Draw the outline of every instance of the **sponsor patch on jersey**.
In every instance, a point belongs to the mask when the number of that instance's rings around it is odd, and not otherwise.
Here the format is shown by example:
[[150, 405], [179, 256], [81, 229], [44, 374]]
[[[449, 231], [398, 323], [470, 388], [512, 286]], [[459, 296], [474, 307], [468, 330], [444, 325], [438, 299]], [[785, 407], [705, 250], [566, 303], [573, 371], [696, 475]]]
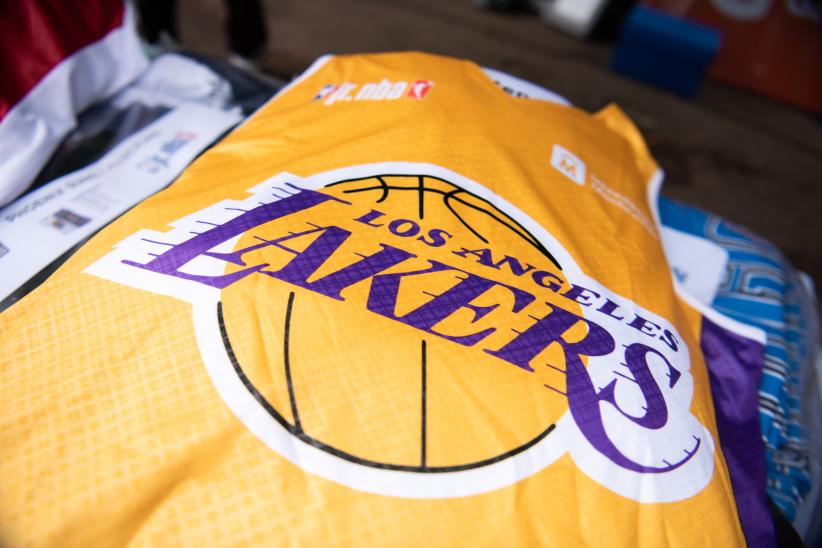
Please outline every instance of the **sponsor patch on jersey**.
[[586, 165], [579, 157], [560, 145], [556, 144], [553, 147], [551, 157], [551, 165], [558, 171], [574, 182], [579, 185], [584, 185], [586, 177]]
[[392, 81], [385, 78], [377, 82], [357, 83], [349, 82], [325, 84], [314, 97], [313, 101], [319, 101], [328, 106], [339, 102], [362, 101], [375, 101], [409, 99], [418, 100], [425, 99], [435, 84], [432, 80], [419, 79], [414, 81]]

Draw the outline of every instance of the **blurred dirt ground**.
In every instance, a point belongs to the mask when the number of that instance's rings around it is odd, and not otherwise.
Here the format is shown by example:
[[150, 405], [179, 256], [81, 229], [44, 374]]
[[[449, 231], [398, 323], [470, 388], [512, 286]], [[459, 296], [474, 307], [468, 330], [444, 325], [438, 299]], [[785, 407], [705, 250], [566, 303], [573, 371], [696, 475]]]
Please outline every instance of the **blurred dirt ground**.
[[[718, 83], [705, 81], [694, 100], [687, 100], [611, 72], [608, 67], [612, 46], [574, 40], [544, 25], [535, 15], [507, 15], [478, 10], [470, 0], [270, 0], [265, 3], [269, 42], [262, 66], [271, 73], [286, 77], [299, 73], [321, 54], [336, 53], [418, 50], [464, 58], [523, 77], [562, 94], [578, 106], [593, 112], [612, 102], [619, 104], [640, 127], [653, 153], [666, 172], [663, 194], [700, 206], [747, 227], [778, 245], [796, 267], [809, 273], [822, 291], [822, 125], [820, 119], [779, 103]], [[218, 56], [226, 55], [223, 0], [180, 0], [180, 36], [185, 48]]]

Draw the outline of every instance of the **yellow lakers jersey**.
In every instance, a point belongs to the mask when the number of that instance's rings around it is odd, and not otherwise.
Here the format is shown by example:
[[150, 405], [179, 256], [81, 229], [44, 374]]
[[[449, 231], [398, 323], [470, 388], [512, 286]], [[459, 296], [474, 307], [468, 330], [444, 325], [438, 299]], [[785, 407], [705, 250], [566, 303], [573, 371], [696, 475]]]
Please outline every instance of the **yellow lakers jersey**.
[[147, 200], [97, 235], [42, 286], [0, 316], [2, 379], [0, 465], [0, 542], [12, 545], [486, 545], [729, 546], [743, 543], [726, 466], [719, 446], [707, 373], [698, 342], [700, 314], [675, 293], [650, 205], [661, 176], [634, 126], [615, 106], [593, 115], [571, 107], [508, 97], [473, 63], [425, 54], [408, 53], [323, 58], [223, 141], [192, 164], [170, 188]]

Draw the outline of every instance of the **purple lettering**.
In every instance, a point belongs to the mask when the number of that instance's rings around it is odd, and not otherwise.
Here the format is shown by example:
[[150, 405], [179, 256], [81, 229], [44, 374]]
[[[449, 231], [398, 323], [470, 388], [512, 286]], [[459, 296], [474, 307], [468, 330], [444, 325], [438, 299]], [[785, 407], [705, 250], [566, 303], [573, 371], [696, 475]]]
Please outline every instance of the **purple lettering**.
[[208, 255], [210, 249], [232, 238], [267, 222], [309, 209], [325, 202], [333, 201], [350, 205], [350, 203], [325, 194], [308, 190], [303, 190], [296, 194], [269, 204], [263, 204], [248, 211], [226, 223], [212, 228], [176, 246], [148, 262], [143, 264], [128, 260], [123, 260], [124, 264], [179, 278], [198, 282], [210, 286], [221, 289], [255, 272], [261, 271], [267, 264], [256, 265], [234, 273], [214, 276], [189, 274], [178, 270], [188, 262], [201, 255]]
[[[532, 273], [532, 278], [535, 283], [540, 286], [548, 289], [556, 293], [562, 286], [563, 280], [554, 274], [546, 271], [536, 271]], [[553, 281], [545, 282], [546, 277]]]
[[695, 445], [690, 451], [686, 450], [684, 457], [673, 463], [664, 462], [663, 466], [649, 466], [638, 463], [623, 454], [614, 444], [609, 437], [603, 423], [600, 402], [606, 402], [612, 405], [622, 414], [633, 422], [646, 428], [658, 429], [666, 424], [668, 417], [667, 406], [661, 392], [648, 367], [647, 357], [650, 352], [660, 356], [668, 368], [669, 384], [673, 388], [681, 375], [659, 352], [640, 343], [634, 343], [627, 347], [625, 353], [625, 362], [641, 390], [646, 402], [646, 413], [641, 417], [634, 417], [626, 413], [617, 405], [614, 395], [615, 381], [610, 382], [604, 389], [597, 392], [582, 362], [577, 354], [572, 354], [570, 361], [566, 351], [566, 386], [569, 408], [576, 424], [592, 446], [616, 464], [629, 470], [644, 473], [664, 473], [677, 468], [689, 460], [696, 452], [702, 440], [697, 439]]
[[385, 226], [382, 224], [375, 224], [371, 222], [380, 217], [385, 216], [385, 213], [384, 213], [374, 209], [365, 214], [355, 219], [354, 220], [372, 227], [378, 227]]
[[503, 259], [492, 266], [495, 268], [500, 269], [502, 265], [507, 264], [514, 275], [520, 276], [536, 268], [532, 265], [526, 264], [527, 268], [522, 265], [516, 258], [506, 255], [505, 255]]
[[665, 344], [675, 352], [679, 351], [678, 350], [678, 342], [675, 336], [668, 329], [664, 329], [663, 334], [660, 338]]
[[[505, 287], [514, 295], [514, 301], [511, 311], [518, 312], [534, 300], [534, 296], [520, 289], [466, 272], [429, 258], [430, 268], [401, 273], [383, 274], [374, 277], [368, 299], [367, 308], [373, 312], [451, 341], [470, 347], [494, 332], [497, 328], [488, 328], [477, 332], [460, 335], [451, 335], [435, 330], [434, 326], [462, 308], [470, 310], [475, 314], [470, 323], [476, 322], [498, 307], [499, 303], [489, 306], [477, 306], [471, 302], [495, 286]], [[455, 285], [438, 295], [433, 295], [431, 300], [401, 317], [395, 314], [400, 283], [403, 278], [445, 271], [452, 271], [460, 281]]]
[[297, 286], [314, 291], [338, 300], [344, 300], [341, 294], [342, 290], [354, 284], [365, 280], [408, 259], [416, 256], [408, 252], [385, 244], [381, 244], [382, 249], [370, 255], [364, 256], [358, 261], [312, 282], [307, 281], [309, 277], [338, 249], [351, 233], [338, 227], [327, 227], [323, 233], [303, 251], [296, 253], [296, 257], [281, 269], [275, 272], [262, 270], [261, 273]]
[[616, 379], [603, 388], [598, 394], [598, 399], [608, 402], [627, 418], [644, 428], [653, 429], [659, 429], [666, 424], [668, 415], [664, 397], [651, 372], [647, 360], [648, 354], [653, 353], [660, 357], [668, 369], [669, 385], [671, 389], [678, 381], [681, 375], [659, 351], [639, 343], [633, 343], [625, 349], [625, 362], [636, 383], [639, 387], [645, 400], [646, 413], [641, 417], [635, 417], [628, 414], [620, 408], [615, 400]]
[[[394, 235], [402, 237], [415, 237], [420, 231], [420, 226], [414, 221], [406, 219], [399, 219], [392, 221], [389, 225], [389, 229]], [[403, 228], [403, 225], [407, 225], [407, 228]]]
[[466, 255], [473, 255], [477, 258], [477, 262], [485, 266], [494, 267], [494, 265], [490, 249], [469, 250], [462, 246], [460, 251], [452, 251], [453, 254], [461, 257], [466, 258]]
[[[694, 455], [700, 442], [679, 461], [656, 467], [639, 464], [623, 454], [609, 438], [604, 425], [600, 403], [606, 402], [612, 405], [625, 416], [640, 426], [657, 429], [665, 425], [668, 418], [667, 407], [663, 396], [650, 371], [647, 361], [648, 354], [653, 353], [661, 357], [668, 369], [669, 383], [672, 388], [681, 375], [658, 351], [637, 342], [626, 347], [625, 360], [646, 401], [646, 413], [641, 417], [633, 417], [624, 412], [616, 403], [614, 393], [616, 380], [597, 392], [582, 360], [583, 355], [588, 357], [608, 355], [615, 349], [615, 341], [605, 329], [593, 322], [560, 308], [551, 307], [552, 311], [499, 350], [486, 352], [529, 371], [534, 371], [528, 363], [552, 343], [560, 344], [565, 357], [566, 393], [571, 414], [577, 426], [592, 446], [619, 466], [633, 471], [657, 473], [670, 471], [682, 465]], [[587, 336], [575, 343], [567, 343], [561, 336], [579, 322], [584, 322], [588, 329]]]
[[562, 296], [570, 300], [578, 303], [584, 306], [590, 306], [589, 298], [592, 296], [599, 298], [600, 294], [581, 286], [573, 284], [569, 290], [562, 294]]
[[417, 240], [422, 242], [431, 247], [440, 247], [445, 244], [447, 239], [452, 237], [452, 235], [446, 231], [441, 229], [430, 229], [427, 235], [428, 239], [424, 236], [417, 237]]
[[[661, 357], [668, 368], [670, 387], [674, 386], [680, 375], [658, 351], [638, 343], [626, 347], [625, 361], [645, 397], [647, 411], [643, 417], [632, 417], [617, 406], [614, 396], [615, 381], [597, 392], [582, 360], [583, 355], [588, 357], [608, 355], [615, 349], [615, 341], [605, 329], [593, 322], [550, 304], [552, 311], [497, 351], [484, 351], [529, 371], [534, 371], [529, 364], [539, 353], [553, 343], [560, 344], [565, 357], [566, 393], [571, 414], [580, 431], [597, 450], [619, 466], [633, 471], [657, 473], [669, 471], [682, 465], [694, 455], [700, 443], [697, 439], [696, 447], [677, 462], [658, 467], [642, 465], [625, 456], [609, 438], [604, 425], [600, 403], [607, 402], [614, 406], [624, 415], [634, 422], [647, 428], [661, 428], [667, 421], [667, 407], [663, 396], [648, 367], [647, 354], [654, 353]], [[561, 336], [579, 322], [584, 322], [588, 329], [587, 335], [580, 342], [567, 343]]]
[[654, 330], [649, 328], [654, 328], [659, 331], [661, 328], [660, 326], [636, 314], [635, 317], [628, 325], [647, 335], [654, 336], [657, 334]]
[[597, 309], [600, 312], [617, 320], [623, 320], [625, 316], [617, 316], [613, 314], [620, 307], [616, 303], [606, 298], [606, 302], [602, 306]]
[[[530, 362], [541, 352], [554, 342], [561, 345], [565, 354], [567, 362], [574, 358], [581, 362], [579, 356], [598, 356], [608, 354], [614, 350], [615, 342], [607, 331], [593, 322], [577, 316], [565, 310], [548, 304], [552, 312], [541, 318], [537, 318], [535, 323], [497, 351], [484, 350], [490, 354], [528, 371], [533, 371]], [[565, 332], [580, 321], [584, 322], [588, 327], [588, 333], [583, 339], [575, 343], [568, 343], [561, 337]]]

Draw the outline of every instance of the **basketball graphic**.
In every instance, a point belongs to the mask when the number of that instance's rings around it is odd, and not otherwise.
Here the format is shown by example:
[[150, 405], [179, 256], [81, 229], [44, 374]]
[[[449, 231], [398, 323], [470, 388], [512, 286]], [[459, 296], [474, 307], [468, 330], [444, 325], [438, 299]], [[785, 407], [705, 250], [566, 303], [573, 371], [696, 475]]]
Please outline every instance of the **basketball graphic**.
[[762, 341], [696, 306], [672, 278], [654, 208], [662, 175], [632, 122], [613, 104], [598, 113], [510, 96], [474, 63], [421, 53], [324, 57], [190, 164], [168, 188], [148, 198], [95, 235], [33, 293], [3, 313], [6, 376], [5, 533], [28, 544], [186, 544], [339, 544], [534, 545], [682, 544], [690, 539], [727, 546], [745, 543], [734, 467], [740, 454], [721, 450], [720, 435], [746, 426], [713, 401], [720, 369], [753, 366]]
[[[567, 405], [562, 396], [542, 386], [547, 383], [562, 392], [561, 374], [543, 365], [542, 382], [483, 351], [501, 347], [519, 325], [524, 330], [529, 318], [513, 312], [518, 295], [503, 286], [492, 287], [430, 327], [438, 336], [366, 310], [376, 280], [368, 279], [345, 288], [340, 300], [263, 278], [225, 288], [221, 297], [221, 328], [235, 367], [247, 380], [246, 385], [276, 421], [301, 440], [349, 462], [380, 469], [437, 473], [478, 468], [516, 455], [549, 435]], [[465, 272], [514, 286], [534, 286], [527, 273], [548, 269], [554, 277], [562, 275], [549, 251], [513, 219], [489, 203], [448, 180], [425, 174], [379, 174], [331, 182], [318, 190], [341, 200], [246, 232], [236, 247], [242, 249], [263, 241], [315, 230], [280, 244], [303, 252], [323, 234], [317, 227], [335, 226], [351, 234], [309, 280], [322, 279], [389, 244], [412, 255], [380, 274], [421, 272], [403, 277], [391, 313], [403, 318], [467, 280]], [[294, 258], [293, 252], [268, 245], [242, 256], [246, 264], [268, 264], [267, 269], [278, 270]], [[463, 250], [490, 250], [485, 265], [473, 254], [457, 255]], [[428, 272], [433, 261], [453, 268]], [[489, 421], [507, 425], [496, 432], [488, 427]], [[259, 310], [255, 316], [247, 315], [249, 305]], [[312, 337], [298, 337], [308, 329]]]
[[[306, 471], [361, 491], [410, 498], [462, 497], [504, 487], [536, 473], [568, 453], [584, 472], [618, 493], [639, 500], [676, 500], [700, 489], [711, 478], [713, 445], [710, 434], [688, 410], [693, 392], [687, 351], [670, 323], [587, 278], [564, 247], [537, 222], [481, 184], [437, 165], [392, 162], [354, 166], [303, 177], [283, 172], [257, 185], [246, 200], [224, 200], [174, 223], [168, 233], [140, 230], [87, 270], [94, 275], [191, 302], [194, 331], [204, 366], [220, 396], [247, 428], [275, 452]], [[676, 481], [677, 488], [660, 491], [646, 487], [693, 476], [696, 469], [701, 481]], [[639, 328], [655, 324], [662, 333], [651, 341]], [[628, 325], [619, 311], [632, 311], [644, 322]]]

